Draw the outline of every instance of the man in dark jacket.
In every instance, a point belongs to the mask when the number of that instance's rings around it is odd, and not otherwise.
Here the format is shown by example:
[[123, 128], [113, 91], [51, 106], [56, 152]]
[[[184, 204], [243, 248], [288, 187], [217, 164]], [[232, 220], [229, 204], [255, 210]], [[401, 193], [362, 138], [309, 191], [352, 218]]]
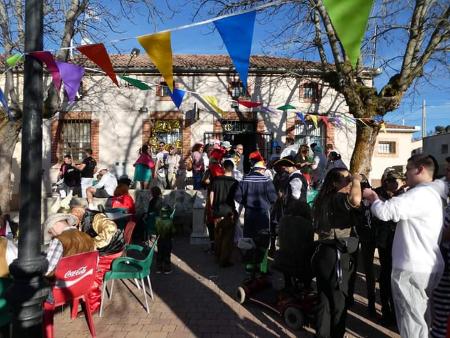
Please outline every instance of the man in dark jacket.
[[228, 266], [231, 264], [230, 259], [232, 253], [235, 225], [236, 214], [234, 198], [235, 192], [237, 188], [238, 182], [233, 176], [234, 164], [232, 160], [225, 160], [223, 163], [224, 175], [216, 177], [212, 182], [209, 201], [211, 206], [212, 215], [215, 228], [215, 233], [214, 237], [215, 241], [215, 252], [220, 266]]
[[270, 178], [263, 175], [266, 169], [264, 161], [259, 161], [254, 166], [251, 172], [240, 182], [235, 194], [235, 200], [245, 207], [244, 222], [244, 228], [243, 233], [244, 237], [254, 238], [262, 230], [269, 230], [270, 220], [269, 212], [273, 203], [275, 203], [277, 196], [275, 188]]

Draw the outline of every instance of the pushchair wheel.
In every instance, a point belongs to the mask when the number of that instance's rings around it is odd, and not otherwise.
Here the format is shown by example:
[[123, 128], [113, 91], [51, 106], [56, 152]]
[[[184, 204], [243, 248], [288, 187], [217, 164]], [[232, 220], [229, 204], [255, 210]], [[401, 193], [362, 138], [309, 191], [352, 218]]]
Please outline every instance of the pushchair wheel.
[[237, 289], [236, 297], [239, 304], [243, 304], [245, 302], [246, 298], [246, 293], [243, 287], [239, 286]]
[[286, 324], [290, 329], [295, 330], [299, 330], [303, 327], [304, 321], [304, 316], [303, 314], [298, 308], [290, 306], [285, 309], [283, 316], [284, 316], [284, 320]]

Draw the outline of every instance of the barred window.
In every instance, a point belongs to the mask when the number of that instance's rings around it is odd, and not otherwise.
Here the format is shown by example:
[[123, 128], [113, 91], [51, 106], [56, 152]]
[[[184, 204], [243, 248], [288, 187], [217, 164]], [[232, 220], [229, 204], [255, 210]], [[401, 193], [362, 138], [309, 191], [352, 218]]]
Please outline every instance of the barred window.
[[242, 98], [246, 98], [250, 96], [248, 92], [241, 81], [234, 81], [229, 84], [228, 91], [230, 96], [235, 99]]
[[306, 144], [317, 143], [323, 148], [326, 142], [326, 129], [323, 123], [319, 123], [317, 129], [312, 121], [306, 121], [306, 125], [302, 123], [297, 123], [295, 126], [294, 137], [296, 144]]
[[91, 120], [71, 120], [63, 120], [62, 123], [63, 123], [61, 136], [62, 148], [61, 146], [62, 151], [61, 158], [66, 154], [70, 154], [75, 162], [78, 162], [82, 160], [84, 156], [84, 149], [91, 148]]
[[390, 141], [380, 141], [378, 144], [378, 153], [381, 154], [395, 154], [396, 152], [396, 142]]
[[[158, 85], [157, 96], [162, 97], [170, 97], [171, 93], [169, 87], [168, 87], [166, 82], [160, 82], [160, 83], [159, 87]], [[175, 85], [174, 83], [174, 87], [175, 89]]]
[[318, 83], [314, 82], [308, 82], [310, 83], [305, 83], [301, 88], [301, 97], [304, 101], [308, 102], [312, 102], [317, 101], [320, 99], [319, 87]]

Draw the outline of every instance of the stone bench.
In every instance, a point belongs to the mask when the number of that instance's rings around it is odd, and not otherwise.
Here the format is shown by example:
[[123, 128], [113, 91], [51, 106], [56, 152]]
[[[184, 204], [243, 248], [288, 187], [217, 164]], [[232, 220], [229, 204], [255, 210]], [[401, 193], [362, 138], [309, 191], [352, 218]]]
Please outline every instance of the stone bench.
[[[194, 244], [206, 243], [208, 235], [204, 222], [205, 191], [183, 190], [179, 190], [163, 190], [163, 203], [172, 207], [176, 207], [174, 218], [174, 224], [185, 233], [192, 231], [191, 236], [191, 242]], [[130, 195], [134, 198], [136, 207], [136, 215], [139, 219], [147, 210], [151, 195], [150, 190], [130, 190]], [[60, 208], [61, 200], [59, 197], [48, 197], [43, 199], [41, 214], [41, 223]], [[107, 198], [94, 198], [93, 203], [96, 208], [100, 205], [106, 206]]]

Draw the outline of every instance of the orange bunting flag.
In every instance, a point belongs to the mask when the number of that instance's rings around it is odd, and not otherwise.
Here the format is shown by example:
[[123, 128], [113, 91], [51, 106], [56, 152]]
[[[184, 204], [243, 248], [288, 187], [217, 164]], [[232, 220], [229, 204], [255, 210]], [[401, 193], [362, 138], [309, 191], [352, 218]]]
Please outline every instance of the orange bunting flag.
[[311, 119], [313, 123], [315, 128], [318, 128], [318, 117], [315, 115], [308, 115], [310, 119]]
[[216, 97], [214, 96], [202, 96], [205, 101], [218, 113], [223, 116], [225, 112], [218, 106], [218, 101]]
[[110, 59], [105, 47], [102, 43], [98, 44], [84, 45], [77, 47], [78, 51], [79, 51], [87, 57], [102, 69], [111, 79], [118, 87], [119, 84]]
[[167, 85], [172, 93], [174, 88], [173, 73], [173, 63], [171, 43], [171, 32], [162, 32], [158, 33], [149, 35], [145, 35], [137, 37], [138, 41], [146, 51], [151, 60], [156, 67], [160, 72], [164, 78]]

